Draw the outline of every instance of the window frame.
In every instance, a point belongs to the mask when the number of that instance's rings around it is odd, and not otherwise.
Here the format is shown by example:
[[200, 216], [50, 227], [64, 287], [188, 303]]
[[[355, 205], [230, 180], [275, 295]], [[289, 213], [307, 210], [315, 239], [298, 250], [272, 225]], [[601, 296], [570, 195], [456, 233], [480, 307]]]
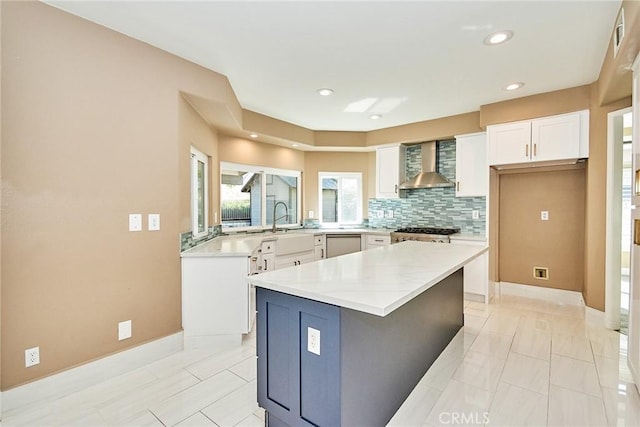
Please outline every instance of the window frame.
[[[199, 238], [208, 235], [209, 231], [209, 157], [195, 147], [190, 146], [190, 155], [191, 159], [190, 164], [191, 171], [190, 172], [191, 180], [190, 184], [191, 190], [191, 230], [193, 238]], [[200, 232], [198, 221], [199, 207], [198, 164], [201, 163], [204, 165], [203, 172], [203, 179], [204, 189], [203, 200], [204, 230]]]
[[[363, 188], [363, 174], [360, 172], [318, 172], [318, 208], [319, 213], [318, 217], [321, 225], [337, 226], [348, 225], [361, 225], [363, 220], [363, 204], [362, 200]], [[323, 178], [338, 178], [338, 188], [341, 187], [340, 183], [343, 178], [357, 178], [358, 182], [357, 201], [357, 215], [356, 222], [343, 222], [340, 206], [341, 197], [338, 196], [337, 222], [325, 222], [323, 218], [323, 205], [322, 182]]]
[[[261, 166], [221, 161], [220, 164], [220, 184], [222, 187], [222, 174], [224, 170], [228, 170], [241, 171], [261, 174], [261, 204], [260, 208], [261, 212], [261, 224], [259, 225], [244, 227], [224, 227], [221, 220], [222, 231], [227, 232], [263, 230], [269, 230], [274, 224], [267, 224], [267, 209], [266, 211], [267, 199], [266, 189], [267, 183], [267, 175], [279, 175], [293, 177], [297, 179], [296, 198], [296, 214], [297, 222], [292, 224], [279, 224], [277, 228], [290, 228], [299, 227], [301, 222], [302, 202], [302, 171], [292, 170]], [[221, 193], [219, 210], [222, 212], [222, 190]], [[291, 211], [289, 206], [289, 213]]]

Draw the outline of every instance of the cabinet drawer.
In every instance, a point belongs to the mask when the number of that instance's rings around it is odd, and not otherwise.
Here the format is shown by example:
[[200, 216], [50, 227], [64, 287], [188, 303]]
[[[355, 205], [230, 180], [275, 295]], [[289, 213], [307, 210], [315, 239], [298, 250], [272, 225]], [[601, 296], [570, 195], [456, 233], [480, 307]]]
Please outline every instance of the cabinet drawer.
[[324, 235], [317, 235], [315, 236], [314, 237], [314, 245], [323, 245], [324, 243], [325, 238]]
[[381, 246], [382, 245], [388, 245], [392, 242], [390, 236], [386, 235], [367, 235], [366, 238], [366, 242], [368, 246], [375, 245]]
[[268, 241], [266, 242], [262, 242], [261, 247], [261, 251], [263, 254], [268, 253], [273, 253], [275, 249], [275, 241]]

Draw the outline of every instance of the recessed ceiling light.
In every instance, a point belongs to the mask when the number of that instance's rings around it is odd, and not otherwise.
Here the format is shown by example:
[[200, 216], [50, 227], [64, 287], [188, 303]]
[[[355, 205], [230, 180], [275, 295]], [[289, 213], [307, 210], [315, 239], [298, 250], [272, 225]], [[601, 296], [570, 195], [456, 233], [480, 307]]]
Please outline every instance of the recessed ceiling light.
[[332, 89], [326, 88], [321, 88], [316, 91], [319, 95], [324, 96], [328, 96], [332, 94], [333, 94], [334, 91]]
[[379, 114], [373, 114], [368, 117], [371, 119], [376, 120], [381, 118], [383, 116]]
[[520, 82], [514, 82], [516, 83], [512, 83], [504, 87], [503, 86], [503, 90], [510, 91], [516, 90], [523, 87], [524, 85], [524, 83]]
[[513, 32], [508, 30], [499, 31], [489, 35], [483, 41], [485, 45], [495, 45], [503, 43], [507, 41], [513, 37]]
[[252, 138], [257, 138], [258, 136], [259, 135], [255, 133], [251, 133], [249, 136]]

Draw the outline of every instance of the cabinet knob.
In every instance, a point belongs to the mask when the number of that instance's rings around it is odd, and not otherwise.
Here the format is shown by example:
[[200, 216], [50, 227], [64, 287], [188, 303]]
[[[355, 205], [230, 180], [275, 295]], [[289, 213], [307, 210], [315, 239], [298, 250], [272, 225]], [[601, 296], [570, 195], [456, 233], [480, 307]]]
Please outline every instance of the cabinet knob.
[[456, 191], [458, 191], [459, 193], [460, 189], [460, 183], [458, 180], [456, 183]]

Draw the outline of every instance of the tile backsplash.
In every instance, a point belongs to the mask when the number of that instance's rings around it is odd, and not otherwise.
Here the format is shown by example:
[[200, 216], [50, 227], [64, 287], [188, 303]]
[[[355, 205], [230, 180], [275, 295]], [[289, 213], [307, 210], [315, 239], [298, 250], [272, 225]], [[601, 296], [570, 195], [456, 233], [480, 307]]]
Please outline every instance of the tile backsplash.
[[[397, 228], [415, 226], [432, 226], [459, 227], [462, 233], [485, 234], [486, 214], [486, 197], [455, 197], [455, 187], [404, 190], [404, 197], [399, 199], [368, 199], [368, 213], [369, 227]], [[455, 168], [456, 150], [455, 139], [448, 141], [440, 141], [438, 145], [438, 171], [453, 182], [456, 178]], [[421, 171], [421, 148], [419, 144], [406, 147], [406, 174], [409, 179]], [[479, 219], [472, 219], [473, 210], [479, 211]], [[393, 217], [388, 216], [389, 211], [393, 211]], [[379, 217], [381, 211], [383, 216]]]

